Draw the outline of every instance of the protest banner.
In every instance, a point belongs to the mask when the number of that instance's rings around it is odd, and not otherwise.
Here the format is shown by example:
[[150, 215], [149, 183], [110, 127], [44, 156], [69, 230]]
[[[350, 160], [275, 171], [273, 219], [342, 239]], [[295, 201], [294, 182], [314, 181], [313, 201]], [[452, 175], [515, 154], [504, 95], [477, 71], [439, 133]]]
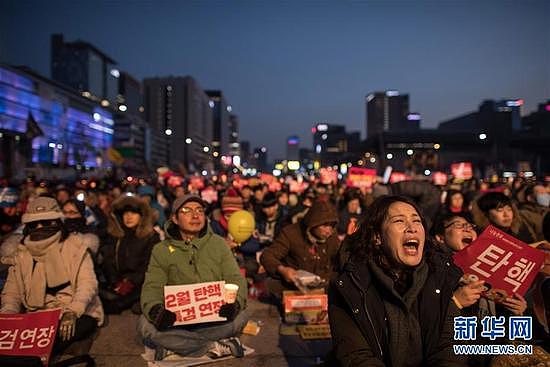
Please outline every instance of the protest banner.
[[472, 163], [470, 162], [458, 162], [460, 163], [455, 163], [451, 165], [451, 172], [455, 179], [459, 179], [466, 180], [471, 179], [473, 176], [473, 170]]
[[176, 314], [177, 319], [174, 325], [183, 325], [222, 321], [227, 319], [218, 315], [219, 310], [224, 303], [224, 281], [216, 281], [210, 282], [181, 285], [165, 286], [164, 291], [165, 307]]
[[326, 185], [329, 184], [336, 184], [338, 179], [337, 172], [337, 171], [331, 168], [321, 168], [319, 172], [320, 174], [320, 179], [321, 183]]
[[47, 366], [55, 339], [61, 312], [60, 308], [51, 310], [21, 314], [0, 314], [0, 355], [21, 356], [30, 356], [39, 357], [44, 365]]
[[346, 182], [347, 186], [349, 187], [364, 188], [368, 188], [372, 187], [376, 179], [376, 169], [371, 169], [356, 167], [351, 167], [348, 171]]
[[523, 296], [535, 278], [544, 261], [544, 253], [531, 247], [512, 236], [507, 234], [492, 226], [488, 226], [476, 241], [457, 253], [453, 257], [455, 264], [461, 268], [467, 277], [486, 281], [485, 286], [489, 288], [485, 295], [497, 302], [516, 293]]

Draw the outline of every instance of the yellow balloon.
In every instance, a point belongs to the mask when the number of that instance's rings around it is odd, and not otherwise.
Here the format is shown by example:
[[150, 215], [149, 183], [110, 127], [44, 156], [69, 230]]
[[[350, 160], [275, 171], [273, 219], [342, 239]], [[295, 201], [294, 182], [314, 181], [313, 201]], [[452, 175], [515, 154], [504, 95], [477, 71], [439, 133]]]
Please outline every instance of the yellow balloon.
[[244, 210], [240, 210], [235, 212], [229, 217], [228, 224], [228, 230], [233, 238], [237, 243], [241, 243], [249, 239], [255, 229], [255, 221], [253, 215], [249, 212]]

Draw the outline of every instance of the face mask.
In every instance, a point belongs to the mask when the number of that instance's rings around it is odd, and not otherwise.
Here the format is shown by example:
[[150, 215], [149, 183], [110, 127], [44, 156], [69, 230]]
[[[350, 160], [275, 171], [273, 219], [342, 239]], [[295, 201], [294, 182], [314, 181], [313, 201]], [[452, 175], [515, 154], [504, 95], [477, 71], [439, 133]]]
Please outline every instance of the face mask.
[[48, 238], [54, 235], [61, 230], [56, 226], [51, 226], [49, 227], [42, 227], [32, 230], [29, 235], [31, 241], [40, 241]]
[[68, 232], [83, 232], [86, 228], [86, 219], [84, 218], [68, 218], [64, 220], [64, 225]]
[[536, 202], [540, 205], [545, 207], [549, 207], [550, 205], [550, 194], [546, 193], [541, 193], [543, 194], [536, 194]]

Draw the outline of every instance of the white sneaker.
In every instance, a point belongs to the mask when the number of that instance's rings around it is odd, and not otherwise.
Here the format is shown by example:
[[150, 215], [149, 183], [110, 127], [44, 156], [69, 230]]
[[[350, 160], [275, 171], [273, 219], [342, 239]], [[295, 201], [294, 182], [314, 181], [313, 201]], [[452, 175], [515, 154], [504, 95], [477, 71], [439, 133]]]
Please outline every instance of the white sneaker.
[[240, 341], [237, 337], [230, 337], [232, 338], [223, 339], [216, 341], [211, 349], [207, 353], [211, 358], [215, 359], [231, 355], [235, 357], [239, 358], [244, 356], [244, 350]]

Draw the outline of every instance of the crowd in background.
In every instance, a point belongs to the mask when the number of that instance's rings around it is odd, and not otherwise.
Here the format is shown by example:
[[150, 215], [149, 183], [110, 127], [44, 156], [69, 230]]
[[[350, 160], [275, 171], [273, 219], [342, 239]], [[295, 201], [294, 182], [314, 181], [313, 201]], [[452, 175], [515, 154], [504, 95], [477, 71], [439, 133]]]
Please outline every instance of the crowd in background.
[[[192, 181], [185, 178], [176, 184], [161, 178], [134, 178], [116, 181], [87, 179], [70, 182], [39, 181], [31, 179], [17, 185], [4, 182], [0, 192], [0, 224], [2, 268], [0, 288], [4, 286], [20, 245], [42, 240], [53, 233], [62, 232], [58, 241], [79, 241], [78, 252], [62, 255], [85, 257], [96, 278], [99, 300], [93, 294], [88, 301], [97, 303], [97, 308], [84, 312], [93, 321], [93, 326], [86, 326], [82, 311], [74, 310], [82, 324], [76, 333], [101, 326], [103, 319], [100, 303], [106, 314], [116, 314], [128, 309], [137, 314], [142, 312], [140, 297], [152, 251], [156, 244], [172, 236], [167, 232], [174, 219], [174, 203], [183, 198], [199, 197], [209, 226], [215, 234], [221, 236], [233, 255], [248, 284], [248, 297], [280, 301], [282, 289], [296, 289], [296, 270], [306, 270], [322, 277], [326, 289], [355, 255], [365, 250], [357, 247], [367, 236], [365, 227], [377, 214], [372, 205], [385, 213], [397, 207], [394, 201], [380, 207], [380, 197], [407, 198], [397, 202], [414, 216], [417, 210], [427, 237], [423, 250], [425, 254], [437, 252], [445, 259], [467, 246], [490, 224], [528, 244], [550, 239], [550, 183], [516, 179], [490, 183], [475, 179], [452, 182], [444, 186], [437, 186], [428, 181], [412, 180], [389, 184], [378, 183], [363, 188], [347, 187], [344, 182], [324, 184], [317, 178], [305, 179], [298, 192], [284, 182], [275, 187], [256, 178], [220, 178], [212, 179], [194, 177]], [[538, 337], [548, 338], [548, 321], [550, 317], [549, 293], [550, 281], [535, 286], [542, 287], [543, 300], [537, 304], [530, 293], [524, 298], [516, 297], [501, 305], [510, 314], [529, 314], [536, 317]], [[457, 307], [479, 315], [479, 309], [490, 313], [495, 304], [481, 304], [482, 283], [461, 286], [450, 291]], [[255, 230], [249, 239], [239, 244], [229, 233], [228, 222], [231, 214], [243, 210], [250, 212], [255, 218]], [[61, 212], [38, 221], [41, 205], [48, 205], [44, 198], [55, 200]], [[342, 361], [352, 361], [349, 351], [353, 343], [340, 350], [341, 345], [335, 340], [337, 357]], [[354, 323], [342, 317], [347, 306], [341, 301], [331, 315], [345, 323]], [[396, 286], [410, 287], [410, 280], [398, 274]], [[24, 303], [26, 310], [38, 309], [32, 302], [43, 302], [27, 298]], [[3, 313], [8, 311], [6, 298], [11, 295], [4, 289], [2, 296]], [[66, 274], [56, 285], [62, 289], [72, 274]], [[52, 290], [48, 279], [46, 293]], [[29, 228], [40, 222], [37, 228]]]

